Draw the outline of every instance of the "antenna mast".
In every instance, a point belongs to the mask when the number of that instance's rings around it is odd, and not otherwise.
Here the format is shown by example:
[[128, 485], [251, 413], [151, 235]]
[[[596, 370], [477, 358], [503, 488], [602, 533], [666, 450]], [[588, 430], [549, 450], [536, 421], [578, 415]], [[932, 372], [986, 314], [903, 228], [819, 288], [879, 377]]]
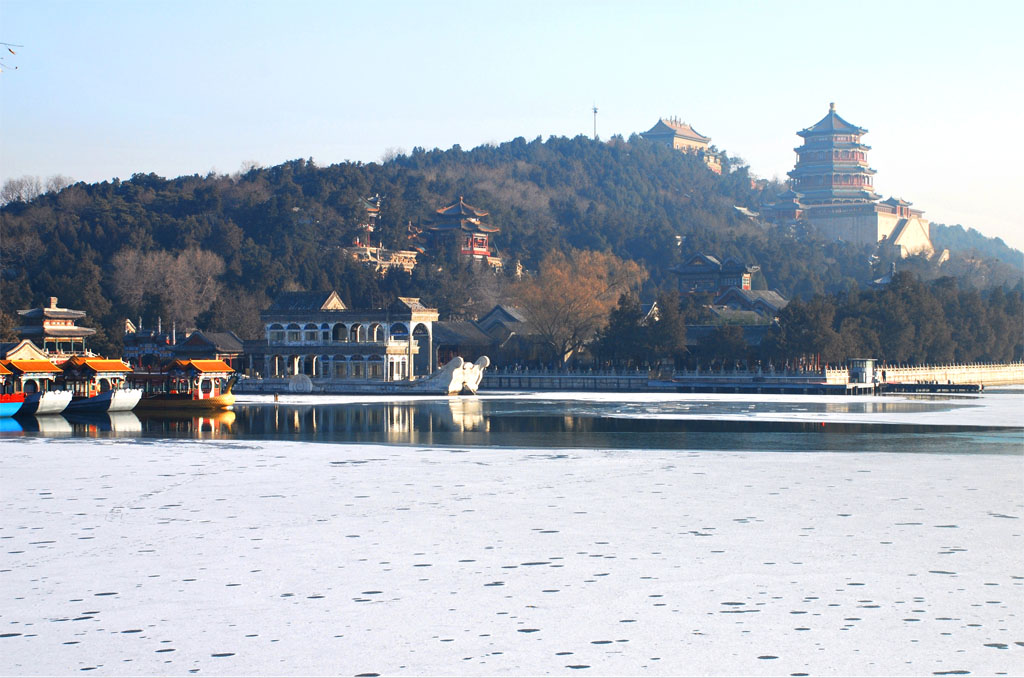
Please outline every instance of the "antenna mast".
[[595, 140], [597, 140], [597, 118], [598, 108], [595, 103], [592, 108], [594, 117], [594, 131], [593, 135]]

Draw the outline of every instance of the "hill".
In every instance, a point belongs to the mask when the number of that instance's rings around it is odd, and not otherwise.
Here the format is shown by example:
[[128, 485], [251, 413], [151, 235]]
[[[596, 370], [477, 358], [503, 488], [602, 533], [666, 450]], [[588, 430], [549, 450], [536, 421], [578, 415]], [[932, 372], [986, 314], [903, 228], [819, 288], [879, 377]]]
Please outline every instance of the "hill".
[[457, 314], [486, 299], [479, 275], [442, 252], [410, 275], [393, 272], [382, 278], [347, 258], [339, 249], [352, 243], [362, 214], [361, 199], [379, 192], [384, 199], [376, 237], [386, 246], [404, 247], [408, 222], [418, 223], [436, 209], [460, 198], [490, 212], [490, 222], [501, 230], [494, 240], [509, 270], [517, 259], [530, 270], [552, 249], [604, 250], [642, 263], [650, 273], [648, 292], [675, 285], [670, 269], [682, 254], [699, 250], [762, 266], [756, 285], [778, 289], [783, 295], [804, 297], [856, 288], [878, 276], [882, 263], [872, 268], [869, 249], [819, 241], [805, 232], [765, 226], [735, 208], [755, 211], [762, 200], [746, 169], [726, 156], [723, 176], [713, 174], [697, 159], [634, 137], [601, 142], [586, 138], [517, 139], [495, 146], [429, 151], [419, 148], [381, 163], [346, 163], [317, 168], [312, 161], [298, 160], [233, 176], [213, 175], [166, 179], [149, 173], [97, 184], [76, 183], [27, 200], [11, 201], [0, 209], [0, 279], [4, 288], [0, 308], [9, 318], [16, 309], [37, 305], [48, 296], [60, 296], [60, 305], [87, 310], [94, 325], [103, 329], [96, 348], [115, 351], [124, 317], [178, 323], [179, 328], [235, 329], [245, 336], [259, 335], [258, 313], [277, 294], [286, 290], [336, 288], [351, 306], [378, 306], [396, 294], [419, 296], [446, 314]]

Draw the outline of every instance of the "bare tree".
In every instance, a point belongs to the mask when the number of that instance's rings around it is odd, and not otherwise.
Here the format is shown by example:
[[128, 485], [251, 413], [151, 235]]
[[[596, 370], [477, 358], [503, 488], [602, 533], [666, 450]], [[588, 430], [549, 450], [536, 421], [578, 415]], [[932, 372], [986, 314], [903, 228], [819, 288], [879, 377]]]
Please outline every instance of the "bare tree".
[[47, 178], [45, 186], [45, 193], [57, 193], [75, 183], [74, 179], [60, 174], [56, 174]]
[[37, 197], [43, 193], [43, 188], [39, 177], [26, 175], [21, 177], [8, 179], [0, 190], [0, 204], [8, 204], [14, 202], [28, 202]]
[[114, 290], [119, 300], [134, 310], [141, 309], [147, 294], [152, 294], [157, 299], [167, 318], [181, 324], [183, 328], [194, 324], [198, 315], [212, 307], [220, 297], [224, 287], [218, 278], [224, 273], [225, 265], [223, 259], [214, 253], [193, 247], [175, 256], [165, 251], [142, 252], [136, 249], [126, 249], [119, 252], [112, 258]]

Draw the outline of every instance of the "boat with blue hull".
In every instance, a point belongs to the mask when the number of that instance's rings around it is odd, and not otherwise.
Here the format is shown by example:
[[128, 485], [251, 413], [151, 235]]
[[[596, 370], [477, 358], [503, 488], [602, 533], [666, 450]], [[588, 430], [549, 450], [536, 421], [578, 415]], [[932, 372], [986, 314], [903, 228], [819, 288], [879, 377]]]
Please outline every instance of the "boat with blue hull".
[[69, 413], [90, 413], [125, 412], [133, 410], [143, 395], [141, 389], [127, 388], [112, 389], [89, 397], [74, 397], [64, 412]]
[[0, 417], [13, 417], [20, 410], [23, 405], [25, 397], [23, 393], [12, 393], [8, 394], [0, 394]]

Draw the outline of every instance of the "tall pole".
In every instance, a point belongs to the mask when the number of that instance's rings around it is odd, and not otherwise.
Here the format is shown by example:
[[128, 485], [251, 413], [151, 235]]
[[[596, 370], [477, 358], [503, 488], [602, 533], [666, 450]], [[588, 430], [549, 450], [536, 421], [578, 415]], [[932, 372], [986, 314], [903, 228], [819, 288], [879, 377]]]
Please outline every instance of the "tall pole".
[[597, 140], [597, 117], [598, 109], [595, 102], [593, 107], [594, 123], [594, 140]]

